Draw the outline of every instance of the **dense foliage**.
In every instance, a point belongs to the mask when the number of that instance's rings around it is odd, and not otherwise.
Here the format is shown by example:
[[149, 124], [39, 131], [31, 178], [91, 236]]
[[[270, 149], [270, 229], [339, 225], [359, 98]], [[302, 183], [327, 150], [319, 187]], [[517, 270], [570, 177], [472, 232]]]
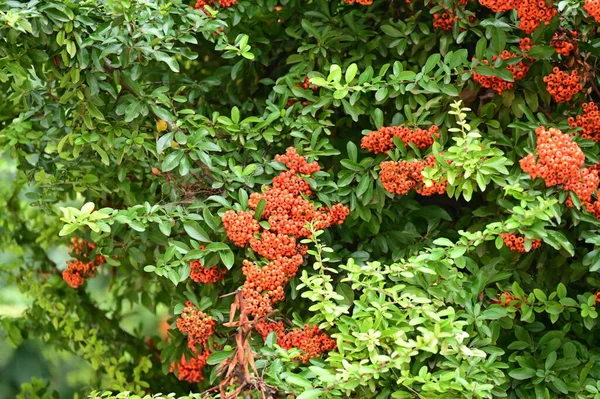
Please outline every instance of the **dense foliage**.
[[[17, 286], [30, 302], [25, 312], [0, 312], [0, 325], [14, 347], [33, 337], [87, 361], [96, 373], [80, 394], [94, 398], [172, 397], [191, 393], [189, 398], [537, 398], [600, 398], [600, 325], [596, 306], [600, 301], [599, 111], [600, 7], [598, 0], [444, 0], [437, 2], [414, 0], [202, 0], [0, 1], [0, 151], [4, 152], [0, 198], [0, 242], [5, 252], [0, 276], [4, 286]], [[21, 398], [51, 398], [54, 387], [36, 378], [22, 387]]]

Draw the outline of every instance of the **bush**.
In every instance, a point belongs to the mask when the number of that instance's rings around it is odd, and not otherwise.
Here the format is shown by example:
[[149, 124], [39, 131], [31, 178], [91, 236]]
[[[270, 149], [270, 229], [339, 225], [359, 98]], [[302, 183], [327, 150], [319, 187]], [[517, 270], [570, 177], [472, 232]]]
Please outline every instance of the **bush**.
[[[18, 286], [32, 303], [23, 314], [4, 315], [0, 323], [13, 345], [33, 337], [89, 361], [98, 377], [81, 393], [92, 398], [162, 397], [259, 398], [600, 398], [600, 329], [596, 307], [600, 300], [600, 219], [598, 144], [600, 138], [599, 1], [470, 0], [433, 2], [366, 0], [267, 0], [129, 1], [70, 2], [50, 0], [0, 3], [0, 130], [0, 147], [14, 169], [5, 169], [0, 193], [2, 246], [13, 257], [3, 262], [3, 283]], [[37, 379], [23, 386], [21, 398], [50, 398], [52, 386]]]

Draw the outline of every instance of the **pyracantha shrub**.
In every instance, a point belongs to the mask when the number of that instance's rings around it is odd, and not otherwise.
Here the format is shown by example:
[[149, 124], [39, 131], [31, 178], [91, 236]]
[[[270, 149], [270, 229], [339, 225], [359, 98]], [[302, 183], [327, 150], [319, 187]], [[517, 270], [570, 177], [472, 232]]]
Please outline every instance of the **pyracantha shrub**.
[[[317, 162], [308, 163], [305, 158], [298, 154], [294, 148], [290, 146], [284, 155], [276, 155], [275, 160], [284, 164], [288, 171], [283, 171], [273, 179], [273, 184], [260, 193], [253, 193], [249, 199], [248, 204], [255, 212], [240, 211], [236, 212], [229, 211], [223, 215], [223, 224], [227, 231], [227, 236], [239, 246], [249, 245], [255, 253], [266, 259], [266, 264], [244, 260], [242, 271], [246, 279], [242, 291], [249, 315], [259, 318], [268, 315], [273, 309], [274, 304], [284, 299], [284, 287], [296, 274], [303, 261], [308, 247], [298, 243], [299, 238], [310, 236], [307, 226], [311, 225], [320, 230], [336, 224], [342, 224], [350, 212], [348, 208], [340, 204], [330, 207], [317, 207], [306, 198], [312, 194], [311, 188], [302, 176], [309, 176], [321, 170]], [[254, 218], [255, 213], [259, 219], [267, 222], [267, 228], [262, 228]], [[243, 226], [252, 226], [249, 230], [238, 231]]]
[[[81, 1], [0, 1], [0, 396], [22, 398], [42, 397], [236, 399], [292, 398], [303, 399], [480, 399], [593, 399], [600, 390], [600, 315], [600, 154], [598, 1], [464, 0], [436, 2], [367, 0], [299, 0]], [[46, 381], [28, 380], [34, 363], [50, 373]]]

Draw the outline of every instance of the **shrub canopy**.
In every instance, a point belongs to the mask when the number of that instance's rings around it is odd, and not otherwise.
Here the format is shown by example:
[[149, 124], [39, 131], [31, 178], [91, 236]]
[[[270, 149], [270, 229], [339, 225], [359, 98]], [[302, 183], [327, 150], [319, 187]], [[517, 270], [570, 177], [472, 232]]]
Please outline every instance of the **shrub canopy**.
[[[600, 4], [599, 0], [479, 0], [407, 1], [363, 0], [199, 0], [192, 4], [177, 1], [5, 1], [0, 2], [0, 151], [4, 152], [0, 198], [0, 240], [6, 252], [1, 272], [5, 284], [16, 284], [31, 302], [24, 314], [3, 315], [1, 325], [14, 345], [33, 337], [87, 360], [97, 374], [81, 392], [94, 398], [125, 398], [162, 393], [200, 398], [521, 398], [600, 398], [600, 329], [596, 306], [600, 301], [599, 111]], [[21, 388], [23, 398], [48, 398], [53, 387], [35, 379]]]

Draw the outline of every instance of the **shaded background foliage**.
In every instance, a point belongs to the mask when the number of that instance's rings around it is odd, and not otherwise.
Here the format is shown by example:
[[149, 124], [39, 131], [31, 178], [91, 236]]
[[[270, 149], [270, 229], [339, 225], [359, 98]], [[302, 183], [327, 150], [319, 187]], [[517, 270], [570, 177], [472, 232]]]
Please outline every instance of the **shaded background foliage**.
[[[262, 378], [282, 394], [303, 397], [507, 397], [515, 398], [554, 397], [593, 398], [600, 388], [596, 301], [600, 256], [597, 221], [573, 194], [531, 178], [520, 169], [519, 160], [536, 149], [535, 129], [541, 125], [575, 133], [566, 119], [582, 113], [581, 103], [599, 99], [597, 21], [582, 8], [591, 1], [564, 0], [552, 5], [559, 13], [528, 35], [519, 30], [519, 11], [496, 13], [478, 3], [377, 1], [365, 6], [334, 1], [241, 1], [231, 7], [195, 10], [180, 1], [0, 1], [0, 115], [1, 174], [2, 336], [20, 349], [1, 358], [3, 391], [12, 396], [24, 378], [13, 365], [45, 361], [36, 374], [47, 379], [65, 396], [97, 389], [144, 392], [200, 392], [219, 382], [215, 365], [229, 356], [233, 330], [224, 327], [234, 297], [217, 298], [243, 285], [242, 260], [256, 255], [232, 245], [220, 220], [225, 210], [248, 210], [248, 198], [285, 168], [273, 158], [291, 145], [321, 165], [322, 171], [307, 179], [319, 205], [346, 204], [352, 211], [342, 227], [332, 228], [310, 242], [311, 248], [329, 248], [328, 259], [310, 252], [307, 267], [290, 282], [276, 318], [296, 324], [318, 324], [338, 341], [338, 350], [304, 365], [257, 334], [250, 340]], [[180, 382], [168, 369], [185, 351], [184, 335], [175, 328], [175, 319], [189, 299], [219, 324], [213, 342], [219, 346], [200, 385]], [[381, 161], [423, 158], [433, 152], [437, 166], [425, 173], [431, 180], [456, 175], [448, 187], [453, 196], [391, 195], [379, 181]], [[422, 150], [397, 140], [389, 153], [374, 155], [359, 146], [366, 133], [401, 123], [412, 128], [440, 126], [439, 143]], [[83, 287], [74, 290], [60, 278], [68, 257], [68, 234], [93, 242], [106, 261]], [[555, 103], [542, 80], [555, 68], [580, 71], [584, 88], [568, 103]], [[201, 286], [189, 280], [191, 259], [229, 268], [225, 282]], [[512, 82], [511, 64], [527, 63], [527, 76], [499, 94], [476, 83], [473, 74]], [[510, 232], [544, 242], [537, 250], [517, 254], [503, 246], [500, 234]], [[551, 43], [559, 29], [578, 30], [577, 50], [568, 56], [557, 54]], [[598, 163], [598, 144], [574, 135], [588, 166]], [[448, 32], [433, 27], [444, 11], [452, 18]], [[167, 316], [172, 328], [167, 343], [159, 328]], [[520, 40], [530, 36], [533, 48], [523, 51]], [[23, 390], [44, 392], [43, 382]], [[506, 60], [496, 59], [505, 49], [514, 54]], [[316, 89], [301, 87], [307, 76]], [[79, 371], [72, 380], [64, 365]], [[470, 109], [463, 112], [454, 103], [459, 100]], [[568, 209], [567, 197], [578, 206]], [[15, 296], [15, 286], [27, 297]]]

